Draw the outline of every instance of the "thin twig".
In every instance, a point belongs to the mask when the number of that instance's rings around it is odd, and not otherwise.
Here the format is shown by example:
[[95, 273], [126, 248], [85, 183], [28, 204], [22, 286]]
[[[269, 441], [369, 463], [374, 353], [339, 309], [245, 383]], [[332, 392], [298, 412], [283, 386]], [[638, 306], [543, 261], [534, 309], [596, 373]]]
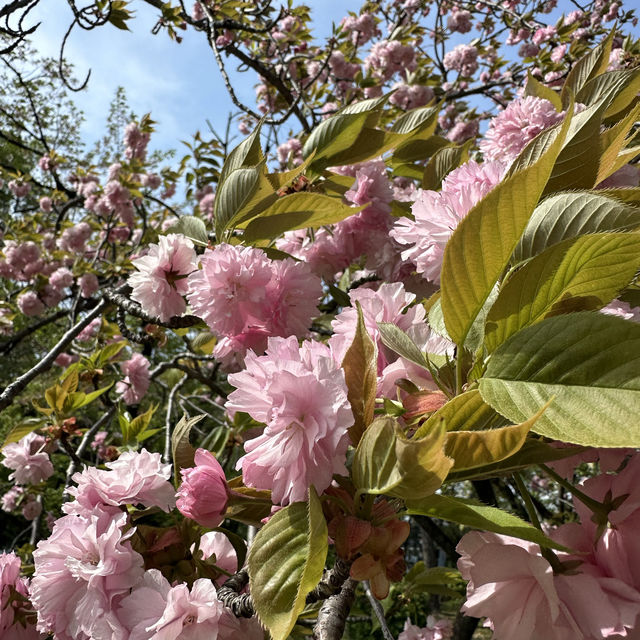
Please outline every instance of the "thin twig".
[[384, 610], [381, 603], [374, 596], [372, 592], [368, 581], [364, 581], [363, 584], [366, 595], [369, 601], [379, 623], [385, 640], [395, 640], [395, 639], [388, 626], [385, 616]]

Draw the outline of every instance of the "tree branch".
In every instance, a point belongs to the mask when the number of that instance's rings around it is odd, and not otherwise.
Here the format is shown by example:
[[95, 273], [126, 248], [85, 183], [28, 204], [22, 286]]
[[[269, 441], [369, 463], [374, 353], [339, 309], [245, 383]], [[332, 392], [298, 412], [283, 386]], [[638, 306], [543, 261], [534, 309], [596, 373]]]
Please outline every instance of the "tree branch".
[[80, 321], [65, 333], [55, 346], [50, 350], [48, 354], [31, 369], [19, 377], [12, 383], [6, 387], [0, 395], [0, 412], [11, 404], [16, 396], [27, 387], [30, 382], [38, 376], [50, 369], [57, 357], [92, 320], [101, 314], [108, 304], [104, 299], [90, 312]]
[[313, 630], [313, 640], [340, 640], [343, 635], [347, 618], [355, 597], [355, 590], [358, 583], [349, 577], [345, 582], [340, 592], [326, 600], [318, 613], [318, 618]]

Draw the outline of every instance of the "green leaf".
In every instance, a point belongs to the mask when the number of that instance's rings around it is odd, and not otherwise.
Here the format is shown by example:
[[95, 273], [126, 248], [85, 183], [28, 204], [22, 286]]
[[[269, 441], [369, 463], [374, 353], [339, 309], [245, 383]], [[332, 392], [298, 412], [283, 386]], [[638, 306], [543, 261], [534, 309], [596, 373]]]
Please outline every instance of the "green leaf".
[[431, 128], [429, 135], [433, 133], [437, 121], [437, 117], [440, 110], [440, 105], [433, 107], [420, 107], [409, 111], [405, 113], [393, 123], [390, 129], [391, 133], [406, 134], [412, 133], [418, 130], [422, 131], [426, 128]]
[[379, 129], [365, 127], [360, 132], [356, 140], [346, 149], [334, 155], [330, 156], [327, 160], [328, 164], [336, 166], [361, 162], [377, 157], [398, 146], [412, 134], [401, 135], [396, 133], [383, 131]]
[[413, 136], [405, 142], [399, 145], [394, 152], [392, 158], [392, 165], [403, 164], [418, 161], [422, 161], [430, 157], [440, 149], [451, 145], [450, 141], [440, 136], [434, 135], [425, 138], [421, 135], [417, 136]]
[[446, 328], [442, 309], [441, 300], [439, 297], [431, 307], [428, 312], [428, 321], [429, 325], [434, 332], [441, 336], [451, 340]]
[[28, 418], [12, 428], [7, 434], [0, 450], [8, 444], [17, 442], [30, 433], [46, 424], [47, 420], [42, 418]]
[[327, 159], [345, 150], [354, 144], [364, 126], [369, 116], [365, 111], [360, 113], [351, 113], [337, 114], [323, 121], [311, 132], [302, 149], [303, 157], [307, 158], [315, 150], [315, 158], [311, 166], [317, 169], [321, 169], [331, 164]]
[[475, 479], [482, 479], [508, 475], [532, 466], [573, 456], [586, 450], [586, 447], [556, 448], [542, 441], [530, 437], [526, 440], [521, 449], [511, 456], [499, 462], [477, 468], [460, 470], [452, 470], [447, 478], [447, 482], [456, 482]]
[[294, 503], [278, 511], [257, 534], [249, 550], [248, 565], [251, 592], [258, 617], [270, 633], [273, 640], [286, 640], [305, 606], [305, 597], [321, 580], [328, 550], [328, 533], [320, 502], [313, 487], [310, 487], [308, 504], [301, 502]]
[[374, 494], [386, 494], [401, 498], [431, 495], [440, 487], [453, 463], [451, 459], [446, 457], [443, 451], [445, 432], [442, 423], [422, 438], [408, 440], [403, 437], [396, 419], [386, 416], [375, 419], [365, 432], [356, 450], [352, 466], [352, 474], [354, 485], [363, 492]]
[[557, 128], [555, 138], [547, 139], [547, 147], [532, 164], [508, 176], [475, 206], [460, 223], [446, 245], [441, 278], [442, 289], [441, 304], [447, 331], [455, 343], [462, 346], [475, 320], [504, 270], [547, 182], [570, 123], [568, 116], [561, 128]]
[[354, 417], [354, 424], [349, 430], [351, 443], [356, 446], [365, 431], [373, 419], [377, 386], [377, 351], [376, 346], [367, 331], [360, 303], [356, 302], [358, 314], [358, 321], [353, 341], [346, 353], [341, 366], [344, 370], [349, 400]]
[[437, 411], [419, 428], [414, 437], [420, 438], [427, 434], [439, 423], [444, 423], [446, 430], [450, 432], [457, 431], [468, 431], [493, 427], [503, 423], [503, 418], [497, 414], [495, 410], [483, 400], [479, 391], [474, 389], [456, 396], [450, 400]]
[[95, 359], [96, 365], [97, 368], [103, 367], [113, 358], [119, 354], [122, 349], [126, 346], [126, 341], [120, 341], [115, 343], [109, 344], [102, 348], [98, 353]]
[[563, 110], [562, 102], [560, 96], [557, 92], [536, 80], [528, 70], [527, 75], [527, 80], [524, 95], [527, 96], [533, 96], [547, 100], [552, 103], [556, 110], [559, 112]]
[[576, 96], [576, 102], [583, 103], [587, 105], [603, 104], [605, 117], [614, 115], [625, 109], [637, 95], [640, 88], [640, 71], [624, 69], [605, 73], [589, 81]]
[[628, 187], [626, 188], [617, 188], [599, 189], [598, 194], [604, 197], [614, 199], [621, 202], [628, 203], [636, 207], [640, 206], [640, 188]]
[[546, 537], [539, 529], [514, 515], [497, 508], [487, 506], [472, 500], [438, 495], [434, 495], [421, 499], [409, 499], [405, 501], [409, 514], [416, 515], [422, 515], [448, 521], [476, 529], [512, 536], [544, 546], [560, 550], [567, 550], [563, 546]]
[[524, 443], [530, 430], [547, 407], [543, 407], [537, 413], [527, 420], [519, 424], [506, 426], [493, 429], [468, 431], [452, 431], [447, 433], [445, 444], [445, 454], [454, 459], [454, 465], [452, 470], [471, 469], [495, 463], [508, 458], [520, 450]]
[[589, 81], [605, 72], [609, 64], [609, 57], [615, 32], [613, 29], [604, 41], [578, 61], [571, 70], [567, 77], [563, 86], [561, 95], [563, 106], [567, 106], [571, 100], [571, 96], [576, 96]]
[[174, 430], [171, 437], [174, 478], [176, 485], [180, 483], [180, 470], [193, 467], [194, 463], [195, 448], [190, 443], [189, 438], [192, 427], [203, 419], [205, 414], [189, 418], [185, 414], [179, 421]]
[[89, 404], [104, 393], [110, 389], [112, 385], [107, 386], [96, 390], [86, 394], [81, 392], [73, 392], [66, 397], [63, 407], [63, 411], [66, 413], [70, 413]]
[[595, 186], [599, 167], [600, 153], [600, 134], [602, 117], [606, 104], [598, 103], [573, 116], [564, 144], [554, 166], [544, 192], [546, 194], [568, 189], [591, 188]]
[[469, 152], [474, 140], [470, 140], [461, 146], [450, 146], [439, 149], [429, 160], [424, 169], [422, 176], [422, 188], [428, 190], [436, 190], [440, 189], [443, 179], [452, 171], [463, 163], [467, 161], [469, 156]]
[[636, 154], [640, 151], [637, 148], [633, 151], [625, 150], [621, 159], [619, 155], [633, 136], [634, 132], [634, 125], [640, 115], [640, 104], [638, 104], [628, 113], [626, 117], [613, 126], [601, 133], [601, 137], [600, 146], [603, 151], [600, 158], [598, 175], [596, 182], [599, 183], [611, 175], [625, 164], [631, 159], [626, 157], [627, 152]]
[[525, 419], [547, 402], [554, 400], [532, 429], [537, 433], [565, 442], [598, 447], [640, 447], [640, 432], [637, 427], [640, 408], [640, 325], [615, 317], [595, 312], [580, 312], [550, 318], [519, 331], [496, 350], [489, 361], [485, 376], [479, 380], [479, 387], [484, 400], [509, 419], [517, 422]]
[[173, 225], [166, 233], [178, 233], [183, 235], [190, 239], [196, 244], [202, 246], [207, 246], [209, 242], [208, 235], [204, 222], [200, 219], [193, 216], [182, 216], [175, 225]]
[[[515, 250], [513, 257], [516, 262], [525, 260], [542, 252], [548, 247], [567, 239], [590, 233], [621, 230], [630, 230], [640, 226], [640, 210], [636, 207], [626, 205], [610, 197], [604, 197], [604, 191], [600, 194], [580, 191], [554, 195], [546, 199], [535, 209]], [[611, 196], [612, 192], [606, 192], [606, 196]], [[637, 193], [640, 199], [640, 188]]]
[[308, 228], [316, 228], [338, 222], [361, 211], [366, 205], [359, 207], [352, 207], [343, 203], [340, 199], [318, 193], [311, 193], [301, 192], [278, 198], [270, 207], [251, 220], [246, 227], [243, 238], [248, 242], [275, 238], [287, 231]]
[[251, 134], [229, 153], [222, 168], [218, 184], [218, 189], [234, 171], [243, 167], [253, 167], [262, 163], [264, 158], [260, 144], [260, 135], [263, 118]]
[[263, 167], [258, 166], [254, 167], [235, 169], [219, 187], [214, 202], [214, 215], [216, 239], [221, 240], [226, 229], [230, 227], [233, 220], [244, 205], [248, 203], [258, 188]]
[[428, 370], [429, 365], [424, 354], [411, 338], [403, 331], [392, 323], [380, 322], [377, 324], [383, 344], [402, 357], [411, 362]]
[[309, 165], [313, 160], [316, 154], [312, 152], [301, 164], [290, 170], [285, 172], [280, 172], [268, 174], [268, 178], [273, 185], [275, 189], [282, 189], [290, 185], [293, 181], [304, 173]]
[[549, 248], [531, 260], [509, 278], [488, 314], [485, 332], [485, 346], [490, 353], [516, 332], [549, 316], [577, 311], [599, 309], [615, 298], [633, 279], [640, 264], [640, 233], [599, 233], [566, 240]]
[[157, 405], [151, 405], [145, 412], [135, 417], [130, 423], [131, 435], [138, 440], [140, 435], [146, 431], [157, 408]]

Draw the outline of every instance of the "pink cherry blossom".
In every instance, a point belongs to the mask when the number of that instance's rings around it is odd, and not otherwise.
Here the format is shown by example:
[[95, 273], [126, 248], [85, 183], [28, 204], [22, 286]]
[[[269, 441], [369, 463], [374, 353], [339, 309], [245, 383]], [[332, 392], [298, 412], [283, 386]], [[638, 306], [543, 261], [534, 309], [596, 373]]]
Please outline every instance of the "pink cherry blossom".
[[176, 505], [179, 511], [186, 517], [190, 518], [203, 526], [212, 528], [217, 526], [223, 521], [228, 499], [228, 490], [224, 471], [214, 456], [209, 451], [202, 449], [197, 449], [195, 455], [195, 466], [187, 469], [181, 469], [182, 482], [178, 490]]
[[271, 489], [273, 502], [284, 505], [306, 499], [308, 487], [313, 484], [318, 492], [324, 491], [330, 484], [335, 473], [346, 474], [345, 459], [348, 442], [347, 429], [353, 424], [353, 415], [348, 401], [344, 373], [334, 359], [328, 347], [320, 343], [306, 341], [299, 347], [295, 337], [269, 339], [266, 355], [258, 357], [250, 351], [245, 358], [246, 370], [229, 376], [229, 380], [237, 389], [228, 397], [227, 410], [248, 412], [255, 420], [266, 424], [263, 434], [244, 443], [246, 453], [238, 462], [237, 468], [242, 468], [245, 485], [263, 489]]
[[192, 241], [179, 233], [159, 237], [158, 244], [151, 244], [148, 254], [131, 262], [138, 271], [129, 277], [128, 283], [132, 288], [131, 298], [140, 303], [144, 311], [150, 315], [158, 317], [161, 321], [166, 322], [172, 317], [182, 315], [187, 307], [183, 297], [187, 292], [188, 287], [186, 277], [197, 268], [197, 258]]
[[[202, 553], [203, 559], [207, 559], [215, 557], [215, 565], [231, 574], [235, 573], [238, 568], [238, 561], [236, 552], [228, 537], [223, 533], [219, 531], [214, 531], [203, 534], [200, 539], [198, 548]], [[222, 575], [216, 582], [222, 583], [226, 580], [226, 576]]]
[[417, 271], [433, 283], [439, 283], [445, 246], [458, 224], [476, 204], [500, 182], [506, 169], [500, 162], [490, 162], [482, 164], [469, 161], [449, 174], [443, 182], [441, 192], [420, 190], [412, 207], [415, 220], [400, 217], [390, 234], [400, 244], [410, 246], [402, 252], [402, 258], [415, 263]]
[[47, 213], [51, 211], [52, 209], [53, 202], [51, 198], [46, 196], [44, 196], [40, 198], [39, 203], [40, 208], [43, 212]]
[[432, 88], [428, 86], [412, 84], [411, 85], [400, 82], [393, 85], [394, 92], [389, 99], [389, 102], [399, 107], [404, 110], [408, 110], [423, 106], [430, 102], [434, 97], [434, 92]]
[[4, 494], [0, 500], [0, 508], [6, 512], [10, 512], [16, 509], [18, 501], [25, 492], [25, 490], [20, 486], [13, 486]]
[[21, 599], [28, 597], [28, 580], [20, 576], [21, 560], [13, 551], [9, 553], [0, 553], [0, 637], [7, 640], [37, 640], [45, 638], [36, 629], [26, 616], [32, 612], [30, 604]]
[[31, 189], [31, 184], [20, 179], [9, 181], [7, 185], [9, 189], [16, 198], [21, 198], [26, 197], [29, 193]]
[[404, 628], [398, 637], [398, 640], [447, 640], [452, 637], [453, 627], [451, 620], [445, 619], [436, 619], [432, 616], [428, 616], [426, 627], [421, 628], [415, 625], [411, 624], [409, 618], [405, 623]]
[[201, 259], [202, 269], [191, 274], [188, 279], [189, 291], [187, 297], [195, 314], [202, 318], [214, 332], [224, 335], [238, 335], [251, 324], [256, 310], [265, 303], [266, 295], [266, 287], [272, 276], [270, 261], [261, 249], [220, 244], [213, 249], [207, 249]]
[[380, 33], [377, 27], [375, 19], [373, 15], [369, 13], [364, 13], [358, 16], [349, 15], [343, 18], [340, 24], [342, 31], [350, 33], [352, 43], [358, 46], [362, 45], [369, 41], [375, 35]]
[[544, 130], [560, 122], [564, 116], [564, 112], [557, 112], [552, 103], [547, 100], [532, 96], [528, 96], [511, 103], [499, 114], [491, 120], [489, 127], [479, 145], [486, 160], [499, 160], [506, 164], [510, 164], [524, 148], [528, 142]]
[[21, 312], [28, 316], [34, 316], [38, 315], [44, 311], [45, 307], [44, 303], [40, 299], [35, 291], [26, 291], [17, 298], [17, 305]]
[[144, 161], [146, 154], [146, 150], [150, 137], [150, 133], [143, 133], [135, 122], [131, 122], [126, 126], [123, 140], [125, 144], [125, 155], [129, 160], [136, 159]]
[[[487, 617], [493, 629], [495, 640], [539, 640], [598, 640], [626, 632], [624, 628], [633, 625], [640, 606], [640, 593], [618, 580], [596, 576], [587, 562], [576, 571], [555, 575], [549, 563], [541, 556], [538, 545], [518, 539], [488, 532], [472, 532], [464, 535], [456, 549], [461, 555], [458, 566], [463, 577], [468, 580], [467, 600], [462, 609], [467, 614], [480, 617]], [[597, 608], [592, 607], [594, 602], [600, 603]]]
[[78, 280], [78, 284], [80, 288], [80, 293], [83, 298], [88, 298], [92, 295], [97, 291], [99, 287], [99, 283], [98, 279], [96, 275], [92, 273], [84, 273]]
[[[53, 632], [57, 638], [79, 640], [107, 640], [120, 637], [123, 630], [112, 611], [119, 596], [127, 594], [143, 573], [143, 558], [132, 549], [128, 538], [134, 530], [124, 535], [122, 530], [127, 521], [127, 514], [116, 510], [106, 511], [97, 509], [84, 515], [67, 515], [57, 521], [49, 538], [38, 543], [34, 555], [35, 573], [30, 585], [32, 603], [38, 614], [38, 629], [44, 632]], [[105, 637], [95, 632], [105, 626], [106, 621], [119, 632]]]
[[134, 587], [131, 592], [118, 603], [116, 610], [117, 619], [130, 633], [128, 640], [149, 640], [154, 633], [151, 629], [163, 615], [167, 602], [167, 598], [172, 586], [158, 569], [148, 569]]
[[84, 253], [85, 249], [85, 244], [92, 234], [92, 230], [90, 226], [87, 222], [80, 222], [80, 223], [72, 227], [65, 229], [57, 244], [61, 250], [77, 253]]
[[458, 7], [454, 6], [451, 11], [447, 19], [447, 28], [453, 32], [466, 33], [470, 31], [472, 27], [471, 14], [469, 11], [459, 9]]
[[445, 69], [458, 71], [462, 76], [469, 77], [473, 75], [478, 69], [478, 50], [474, 45], [461, 44], [445, 54], [443, 61]]
[[151, 640], [201, 640], [205, 638], [217, 638], [220, 619], [224, 612], [224, 607], [218, 599], [215, 587], [211, 581], [206, 579], [199, 579], [194, 582], [190, 591], [186, 584], [178, 584], [170, 589], [166, 597], [166, 606], [160, 618], [148, 630], [152, 632]]
[[288, 259], [281, 261], [271, 261], [261, 249], [220, 244], [212, 250], [206, 250], [202, 258], [202, 269], [190, 274], [188, 298], [195, 314], [204, 319], [212, 330], [221, 337], [213, 353], [219, 358], [237, 358], [239, 362], [248, 348], [260, 353], [264, 351], [269, 336], [305, 336], [322, 293], [321, 283], [307, 265]]
[[277, 147], [277, 157], [281, 167], [286, 168], [289, 163], [289, 159], [291, 160], [292, 166], [296, 166], [302, 162], [302, 143], [296, 138], [291, 138]]
[[69, 287], [73, 284], [74, 278], [72, 272], [68, 268], [64, 267], [60, 267], [51, 274], [49, 278], [49, 283], [51, 287], [58, 290], [62, 290], [65, 288]]
[[175, 504], [174, 488], [169, 481], [171, 474], [171, 465], [162, 463], [160, 453], [151, 453], [144, 449], [139, 452], [124, 451], [117, 460], [106, 463], [107, 470], [88, 466], [81, 472], [76, 473], [71, 477], [78, 486], [68, 488], [69, 494], [76, 498], [74, 502], [64, 503], [63, 510], [67, 513], [83, 513], [101, 505], [117, 506], [128, 504], [141, 504], [147, 507], [156, 506], [168, 512]]
[[134, 353], [130, 359], [120, 363], [120, 367], [125, 378], [116, 384], [116, 391], [122, 395], [122, 398], [126, 404], [138, 404], [146, 394], [148, 390], [150, 382], [149, 361], [141, 353]]
[[396, 72], [406, 76], [407, 72], [414, 71], [417, 67], [416, 55], [415, 50], [412, 46], [403, 44], [396, 40], [381, 40], [373, 45], [364, 63], [365, 69], [370, 70], [372, 74], [386, 80], [390, 79]]
[[5, 455], [0, 464], [15, 471], [8, 478], [21, 485], [39, 484], [53, 475], [54, 469], [48, 454], [42, 450], [45, 444], [45, 438], [32, 432], [25, 436], [19, 441], [5, 445], [1, 452]]
[[367, 332], [377, 345], [378, 353], [378, 373], [381, 373], [386, 365], [397, 359], [397, 355], [389, 350], [383, 345], [377, 323], [386, 322], [395, 324], [405, 332], [417, 325], [423, 325], [425, 321], [425, 310], [421, 305], [409, 306], [416, 298], [415, 294], [407, 293], [401, 283], [384, 283], [375, 291], [370, 289], [360, 288], [350, 292], [349, 297], [353, 305], [344, 309], [336, 316], [332, 323], [334, 334], [328, 342], [337, 361], [341, 363], [355, 336], [358, 318], [356, 302], [360, 302]]
[[89, 341], [95, 337], [98, 333], [100, 329], [102, 322], [102, 318], [94, 318], [76, 337], [76, 341]]

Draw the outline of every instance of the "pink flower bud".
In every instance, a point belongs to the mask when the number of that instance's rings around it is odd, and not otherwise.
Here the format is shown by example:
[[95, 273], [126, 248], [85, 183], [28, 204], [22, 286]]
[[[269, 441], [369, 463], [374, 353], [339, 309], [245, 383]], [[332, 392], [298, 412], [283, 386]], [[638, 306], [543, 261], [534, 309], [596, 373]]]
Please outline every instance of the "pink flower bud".
[[195, 454], [195, 467], [181, 470], [182, 483], [178, 491], [176, 505], [179, 511], [185, 516], [204, 526], [212, 528], [217, 526], [223, 521], [228, 499], [228, 493], [226, 479], [224, 472], [217, 460], [208, 450], [198, 449]]

